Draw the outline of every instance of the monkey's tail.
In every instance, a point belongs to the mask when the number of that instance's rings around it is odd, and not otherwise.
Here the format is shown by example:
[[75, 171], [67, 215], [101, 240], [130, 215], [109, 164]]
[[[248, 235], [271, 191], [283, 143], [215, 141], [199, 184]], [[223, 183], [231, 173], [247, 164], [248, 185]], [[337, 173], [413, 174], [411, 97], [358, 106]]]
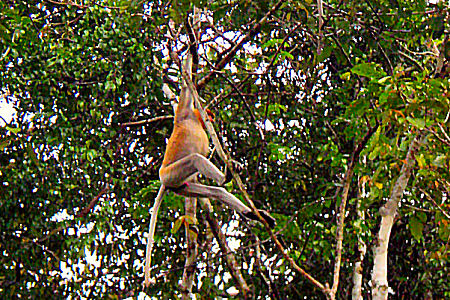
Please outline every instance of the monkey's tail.
[[145, 273], [144, 287], [148, 287], [150, 283], [150, 274], [151, 258], [151, 254], [154, 242], [154, 235], [156, 224], [158, 212], [161, 203], [166, 189], [164, 185], [162, 184], [159, 190], [153, 207], [152, 206], [151, 218], [146, 249], [146, 257], [144, 273]]

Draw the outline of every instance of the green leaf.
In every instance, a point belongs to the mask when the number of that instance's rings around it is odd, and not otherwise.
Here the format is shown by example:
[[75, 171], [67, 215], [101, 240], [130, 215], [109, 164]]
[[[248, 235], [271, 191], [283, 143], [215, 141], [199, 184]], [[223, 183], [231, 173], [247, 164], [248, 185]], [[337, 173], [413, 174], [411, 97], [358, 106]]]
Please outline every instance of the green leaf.
[[325, 46], [321, 53], [317, 58], [318, 62], [321, 62], [328, 58], [331, 54], [334, 49], [332, 46], [327, 46], [326, 48]]
[[422, 153], [420, 154], [415, 156], [417, 162], [419, 167], [422, 168], [424, 168], [426, 165], [426, 160], [423, 154]]
[[186, 216], [180, 216], [173, 224], [173, 226], [171, 230], [171, 233], [174, 234], [176, 233], [184, 222]]
[[425, 120], [422, 118], [415, 118], [407, 117], [408, 122], [419, 129], [423, 129], [425, 126]]
[[274, 46], [274, 45], [278, 45], [278, 44], [282, 43], [283, 39], [272, 39], [268, 41], [262, 45], [261, 46], [262, 50], [263, 49]]
[[409, 228], [411, 233], [414, 238], [418, 241], [423, 237], [423, 223], [415, 216], [414, 216], [409, 219]]
[[290, 53], [286, 51], [280, 51], [279, 57], [280, 55], [284, 60], [286, 57], [292, 60], [294, 59], [294, 56]]
[[387, 102], [388, 100], [389, 93], [388, 92], [384, 92], [380, 94], [379, 99], [379, 104], [383, 104]]
[[368, 158], [370, 159], [368, 160], [373, 160], [377, 157], [379, 153], [381, 148], [378, 146], [377, 146], [373, 149], [374, 150], [370, 152]]
[[419, 211], [420, 212], [416, 212], [418, 213], [416, 214], [418, 218], [422, 223], [426, 223], [427, 219], [427, 214], [426, 216], [425, 212]]
[[350, 72], [346, 72], [342, 74], [341, 73], [340, 78], [343, 80], [348, 81], [350, 79], [351, 75], [351, 74]]
[[9, 138], [5, 138], [5, 139], [0, 140], [0, 150], [2, 150], [10, 144], [10, 140]]
[[354, 74], [370, 78], [375, 78], [377, 79], [386, 76], [386, 73], [382, 70], [378, 70], [377, 67], [379, 66], [373, 63], [363, 63], [353, 67], [351, 70]]
[[36, 166], [39, 166], [39, 162], [34, 151], [33, 150], [32, 145], [31, 147], [31, 143], [28, 143], [26, 147], [27, 152], [30, 158]]
[[6, 126], [6, 129], [10, 131], [12, 133], [16, 135], [20, 132], [20, 128], [16, 127], [12, 127]]
[[279, 112], [281, 111], [285, 112], [287, 111], [287, 107], [281, 104], [277, 103], [272, 103], [274, 104], [269, 104], [269, 112], [277, 114], [281, 113]]
[[88, 161], [93, 162], [94, 160], [97, 156], [97, 152], [95, 150], [91, 149], [89, 149], [86, 154]]
[[[159, 190], [160, 186], [160, 181], [158, 180], [153, 180], [145, 187], [141, 189], [135, 194], [131, 197], [131, 202], [141, 202], [145, 203], [145, 200], [150, 200], [149, 196], [151, 193], [155, 193]], [[155, 196], [156, 198], [156, 193]]]
[[444, 155], [441, 154], [437, 156], [432, 163], [434, 166], [439, 167], [444, 167], [446, 162], [447, 157]]
[[444, 222], [440, 222], [439, 226], [438, 231], [439, 238], [443, 241], [448, 241], [450, 233], [450, 226], [448, 226], [448, 223]]

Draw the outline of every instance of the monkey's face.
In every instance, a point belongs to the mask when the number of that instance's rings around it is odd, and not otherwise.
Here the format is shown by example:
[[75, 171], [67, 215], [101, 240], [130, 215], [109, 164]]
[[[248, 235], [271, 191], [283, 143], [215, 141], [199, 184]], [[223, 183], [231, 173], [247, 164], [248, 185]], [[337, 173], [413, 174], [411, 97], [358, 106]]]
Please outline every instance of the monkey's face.
[[[199, 109], [194, 109], [194, 113], [197, 118], [201, 124], [204, 130], [206, 127], [202, 119], [199, 111], [197, 110]], [[209, 109], [205, 109], [205, 111], [210, 122], [214, 122], [214, 115]]]

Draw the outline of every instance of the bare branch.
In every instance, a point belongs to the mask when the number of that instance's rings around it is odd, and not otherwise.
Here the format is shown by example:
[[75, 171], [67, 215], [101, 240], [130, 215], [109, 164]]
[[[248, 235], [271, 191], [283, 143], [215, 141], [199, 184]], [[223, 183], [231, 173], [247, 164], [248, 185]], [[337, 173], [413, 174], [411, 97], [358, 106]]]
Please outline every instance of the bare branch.
[[444, 210], [428, 193], [424, 190], [420, 188], [419, 187], [420, 192], [424, 194], [426, 198], [434, 204], [442, 213], [446, 218], [450, 220], [450, 215], [445, 211]]
[[213, 213], [212, 207], [208, 199], [204, 198], [199, 200], [205, 212], [205, 217], [221, 250], [224, 255], [228, 268], [231, 274], [239, 289], [242, 293], [244, 298], [251, 292], [245, 280], [240, 271], [240, 268], [235, 257], [233, 253], [227, 244], [226, 240], [226, 236], [223, 234], [217, 221], [212, 215]]
[[132, 122], [120, 123], [117, 125], [122, 126], [135, 126], [146, 125], [153, 122], [169, 119], [173, 119], [173, 116], [169, 115], [167, 116], [161, 116], [155, 117], [151, 119], [144, 120]]

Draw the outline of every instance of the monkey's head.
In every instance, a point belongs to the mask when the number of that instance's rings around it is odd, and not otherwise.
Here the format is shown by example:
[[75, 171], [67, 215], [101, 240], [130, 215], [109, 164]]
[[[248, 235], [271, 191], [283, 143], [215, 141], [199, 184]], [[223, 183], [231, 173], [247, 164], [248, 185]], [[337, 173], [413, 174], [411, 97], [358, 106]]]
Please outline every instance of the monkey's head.
[[[206, 129], [206, 127], [202, 119], [199, 111], [197, 110], [199, 109], [194, 109], [194, 113], [204, 129]], [[215, 117], [213, 113], [207, 108], [206, 107], [205, 111], [207, 115], [210, 122], [214, 122], [214, 117]]]

